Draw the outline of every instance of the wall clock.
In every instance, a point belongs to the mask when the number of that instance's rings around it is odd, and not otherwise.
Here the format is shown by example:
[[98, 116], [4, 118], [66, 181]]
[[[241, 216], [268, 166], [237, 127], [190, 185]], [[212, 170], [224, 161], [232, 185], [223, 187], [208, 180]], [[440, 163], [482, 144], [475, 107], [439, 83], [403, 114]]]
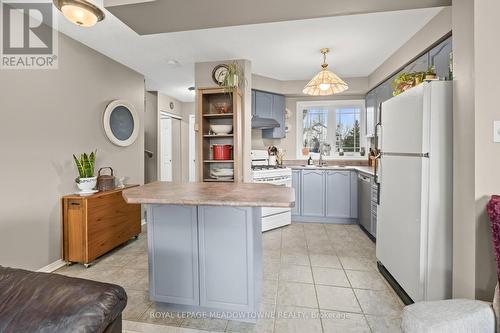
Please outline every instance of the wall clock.
[[223, 84], [224, 80], [225, 77], [228, 71], [228, 66], [224, 64], [220, 64], [215, 67], [212, 72], [212, 78], [216, 84], [221, 85]]
[[139, 122], [139, 116], [133, 105], [127, 101], [123, 100], [115, 100], [108, 104], [105, 110], [103, 120], [104, 129], [107, 136], [110, 141], [115, 144], [123, 147], [132, 145], [136, 140], [139, 134], [140, 123]]

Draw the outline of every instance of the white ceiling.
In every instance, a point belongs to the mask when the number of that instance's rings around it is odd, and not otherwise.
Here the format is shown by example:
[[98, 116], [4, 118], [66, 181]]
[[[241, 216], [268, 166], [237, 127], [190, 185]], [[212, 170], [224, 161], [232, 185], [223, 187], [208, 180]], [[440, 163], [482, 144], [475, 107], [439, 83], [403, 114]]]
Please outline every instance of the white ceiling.
[[[160, 91], [182, 101], [194, 101], [194, 94], [186, 89], [194, 84], [194, 63], [199, 62], [229, 59], [247, 59], [251, 61], [253, 73], [281, 80], [308, 80], [320, 69], [321, 57], [319, 48], [328, 47], [332, 49], [328, 61], [332, 69], [342, 77], [364, 77], [369, 75], [393, 53], [440, 11], [439, 7], [431, 8], [355, 15], [219, 28], [140, 36], [106, 10], [106, 19], [92, 28], [82, 28], [70, 23], [60, 14], [59, 19], [59, 30], [69, 36], [131, 68], [143, 74], [146, 78], [147, 89]], [[168, 64], [169, 59], [178, 60], [178, 64], [173, 66]]]

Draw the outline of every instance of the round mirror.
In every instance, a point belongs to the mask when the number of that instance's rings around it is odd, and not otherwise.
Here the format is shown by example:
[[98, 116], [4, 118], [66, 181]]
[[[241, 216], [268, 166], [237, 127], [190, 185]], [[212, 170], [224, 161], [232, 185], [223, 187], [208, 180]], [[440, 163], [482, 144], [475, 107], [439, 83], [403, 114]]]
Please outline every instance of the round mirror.
[[131, 103], [123, 100], [117, 100], [110, 103], [106, 108], [104, 115], [104, 128], [107, 136], [112, 143], [121, 146], [128, 146], [134, 143], [138, 136], [139, 132], [139, 118], [135, 109]]

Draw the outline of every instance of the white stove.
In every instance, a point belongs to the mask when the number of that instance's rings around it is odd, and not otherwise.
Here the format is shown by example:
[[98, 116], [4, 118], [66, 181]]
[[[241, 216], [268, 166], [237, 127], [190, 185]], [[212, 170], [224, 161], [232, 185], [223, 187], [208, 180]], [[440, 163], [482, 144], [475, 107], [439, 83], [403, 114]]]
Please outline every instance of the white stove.
[[[273, 165], [269, 165], [269, 156], [267, 150], [251, 150], [252, 166], [252, 178], [254, 183], [267, 183], [279, 186], [291, 187], [292, 183], [292, 171], [290, 168], [278, 167]], [[262, 231], [265, 231], [291, 224], [291, 210], [288, 208], [276, 208], [262, 207]]]

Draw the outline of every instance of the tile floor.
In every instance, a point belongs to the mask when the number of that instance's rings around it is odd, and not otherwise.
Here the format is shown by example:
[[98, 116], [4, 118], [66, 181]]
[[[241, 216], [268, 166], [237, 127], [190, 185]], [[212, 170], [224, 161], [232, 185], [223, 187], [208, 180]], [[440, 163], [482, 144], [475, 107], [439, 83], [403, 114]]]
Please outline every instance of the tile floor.
[[251, 324], [219, 319], [199, 318], [183, 318], [171, 313], [158, 317], [150, 314], [162, 312], [161, 306], [148, 301], [147, 245], [146, 232], [142, 233], [137, 241], [132, 241], [105, 256], [87, 270], [81, 264], [62, 268], [56, 273], [118, 284], [124, 287], [128, 296], [128, 303], [123, 315], [124, 332], [165, 333], [247, 332], [264, 333], [305, 332], [309, 333], [352, 332], [400, 332], [400, 317], [403, 305], [376, 269], [375, 244], [355, 225], [344, 225], [301, 223], [295, 223], [287, 227], [263, 233], [264, 261], [263, 291], [261, 311], [267, 314], [266, 318], [259, 319], [256, 324]]

